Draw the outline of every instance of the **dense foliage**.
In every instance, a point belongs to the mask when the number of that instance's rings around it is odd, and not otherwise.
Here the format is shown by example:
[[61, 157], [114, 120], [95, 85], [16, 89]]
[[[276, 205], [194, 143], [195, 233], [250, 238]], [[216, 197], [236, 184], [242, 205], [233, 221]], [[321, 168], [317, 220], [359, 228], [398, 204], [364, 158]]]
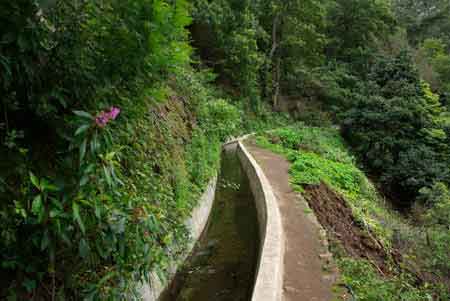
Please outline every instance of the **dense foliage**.
[[216, 171], [220, 142], [237, 130], [240, 112], [225, 101], [215, 101], [212, 90], [206, 87], [207, 74], [195, 73], [189, 67], [191, 49], [187, 42], [186, 26], [190, 23], [186, 1], [46, 1], [42, 3], [23, 0], [1, 4], [0, 58], [2, 107], [1, 132], [0, 217], [2, 298], [79, 300], [84, 299], [127, 299], [138, 296], [139, 282], [149, 278], [149, 272], [156, 270], [162, 276], [169, 260], [182, 250], [187, 240], [187, 234], [184, 224], [203, 188]]
[[439, 102], [439, 97], [431, 92], [429, 86], [420, 80], [412, 64], [411, 59], [405, 52], [396, 57], [379, 59], [372, 69], [364, 85], [359, 85], [359, 91], [355, 93], [355, 99], [353, 105], [345, 115], [343, 126], [344, 133], [371, 170], [380, 176], [387, 189], [398, 194], [400, 200], [411, 204], [421, 188], [435, 181], [448, 181], [448, 165], [449, 151], [445, 125], [440, 118], [444, 109]]
[[414, 44], [416, 44], [427, 38], [441, 38], [445, 40], [448, 47], [449, 46], [450, 38], [449, 34], [450, 24], [449, 16], [450, 8], [449, 2], [445, 0], [394, 0], [394, 10], [400, 23], [407, 29], [409, 40]]
[[298, 0], [284, 1], [274, 0], [252, 1], [229, 1], [225, 0], [213, 1], [196, 0], [194, 7], [194, 26], [193, 37], [200, 39], [210, 32], [211, 38], [198, 45], [209, 50], [203, 50], [203, 57], [207, 62], [212, 61], [216, 69], [233, 80], [233, 84], [239, 89], [244, 97], [248, 97], [251, 108], [257, 109], [261, 96], [272, 103], [275, 109], [278, 105], [278, 98], [283, 90], [288, 90], [294, 93], [301, 85], [303, 80], [308, 77], [304, 67], [317, 65], [323, 60], [323, 48], [325, 44], [325, 9], [321, 1], [309, 0]]
[[328, 33], [330, 40], [328, 48], [329, 55], [343, 61], [352, 62], [355, 66], [358, 64], [363, 65], [367, 64], [370, 57], [373, 53], [372, 49], [377, 41], [385, 39], [395, 28], [395, 20], [388, 1], [356, 0], [337, 0], [331, 7], [328, 16], [329, 20]]
[[[169, 260], [176, 258], [188, 239], [184, 223], [202, 190], [216, 170], [220, 143], [233, 135], [287, 123], [287, 116], [274, 116], [270, 109], [283, 110], [316, 125], [335, 123], [354, 152], [355, 159], [350, 155], [335, 130], [313, 128], [280, 130], [274, 134], [282, 143], [271, 148], [289, 153], [293, 162], [293, 177], [298, 186], [323, 181], [351, 200], [357, 213], [381, 235], [392, 235], [371, 215], [369, 220], [363, 210], [380, 214], [374, 202], [374, 190], [356, 164], [360, 163], [390, 200], [410, 213], [414, 227], [408, 231], [408, 251], [417, 257], [420, 265], [438, 275], [441, 282], [448, 281], [450, 154], [450, 6], [447, 0], [194, 0], [109, 0], [19, 0], [0, 2], [0, 218], [1, 298], [32, 299], [129, 299], [137, 296], [138, 282], [148, 278], [151, 270], [163, 276]], [[353, 276], [366, 268], [364, 263], [344, 261], [346, 277], [367, 300], [383, 299], [378, 291], [357, 283]], [[364, 279], [375, 286], [379, 283], [389, 293], [405, 286], [380, 282], [370, 273]], [[214, 80], [223, 90], [210, 85]]]

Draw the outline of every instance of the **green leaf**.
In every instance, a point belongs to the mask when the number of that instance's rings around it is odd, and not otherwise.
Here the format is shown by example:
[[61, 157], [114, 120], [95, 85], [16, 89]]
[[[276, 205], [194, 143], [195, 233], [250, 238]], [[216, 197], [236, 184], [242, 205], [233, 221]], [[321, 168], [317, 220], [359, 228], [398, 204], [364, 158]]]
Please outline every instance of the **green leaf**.
[[79, 253], [82, 258], [86, 258], [88, 255], [90, 251], [89, 245], [88, 245], [87, 241], [83, 238], [82, 238], [79, 243]]
[[74, 114], [80, 117], [92, 120], [94, 120], [94, 117], [89, 113], [84, 111], [76, 110], [72, 112], [74, 113]]
[[42, 199], [41, 195], [37, 195], [34, 199], [32, 203], [32, 213], [36, 215], [39, 215], [41, 211], [42, 207]]
[[53, 191], [58, 191], [59, 189], [58, 187], [48, 182], [47, 180], [43, 179], [42, 179], [40, 185], [42, 190]]
[[103, 259], [106, 259], [108, 256], [108, 252], [105, 252], [105, 251], [102, 247], [100, 239], [96, 239], [95, 241], [95, 245], [98, 253]]
[[50, 198], [53, 206], [59, 209], [60, 211], [64, 209], [64, 207], [61, 202], [61, 201], [56, 198]]
[[88, 175], [84, 175], [81, 179], [79, 183], [80, 188], [81, 187], [87, 184], [89, 180], [89, 176]]
[[90, 125], [89, 124], [85, 124], [83, 125], [82, 125], [76, 130], [75, 135], [76, 136], [81, 134], [86, 131], [86, 130], [90, 128]]
[[80, 202], [80, 203], [86, 205], [84, 206], [93, 207], [92, 203], [89, 201], [84, 199], [81, 199], [77, 201]]
[[100, 287], [105, 283], [111, 278], [117, 275], [117, 272], [115, 271], [113, 271], [108, 273], [103, 277], [102, 277], [98, 284], [99, 288]]
[[60, 215], [60, 211], [57, 209], [54, 209], [50, 210], [49, 216], [52, 218], [56, 217]]
[[84, 170], [83, 173], [86, 175], [90, 174], [94, 171], [96, 166], [94, 165], [96, 164], [91, 164], [93, 163], [89, 164]]
[[105, 144], [105, 145], [110, 146], [112, 145], [112, 139], [113, 141], [111, 134], [111, 132], [109, 131], [104, 131], [105, 135], [103, 135], [104, 140]]
[[116, 153], [117, 152], [112, 151], [114, 152], [110, 152], [105, 155], [105, 159], [108, 161], [110, 161], [115, 157]]
[[56, 98], [64, 109], [68, 108], [67, 107], [67, 103], [63, 97], [56, 97]]
[[86, 153], [86, 147], [87, 141], [85, 138], [80, 146], [80, 162], [81, 164], [83, 160]]
[[99, 220], [101, 217], [101, 208], [99, 203], [98, 202], [97, 200], [95, 203], [95, 215]]
[[62, 232], [61, 234], [60, 232], [60, 236], [63, 241], [69, 246], [72, 246], [72, 242], [69, 238], [66, 233]]
[[63, 89], [59, 90], [54, 90], [50, 92], [50, 95], [54, 98], [60, 103], [63, 108], [67, 108], [67, 103], [65, 99], [64, 98]]
[[23, 286], [26, 288], [27, 292], [32, 292], [36, 287], [36, 281], [28, 278], [26, 278], [23, 282]]
[[103, 167], [105, 178], [109, 186], [112, 187], [113, 185], [110, 173], [108, 169], [104, 164]]
[[33, 185], [40, 190], [41, 189], [40, 185], [39, 180], [32, 172], [29, 172], [30, 178]]
[[50, 243], [50, 239], [48, 229], [46, 230], [45, 231], [41, 241], [41, 251], [45, 250], [49, 245]]
[[72, 206], [73, 212], [73, 216], [74, 218], [77, 222], [80, 228], [84, 235], [85, 233], [85, 227], [83, 222], [81, 218], [78, 204], [74, 202]]
[[90, 144], [91, 153], [94, 155], [98, 148], [98, 135], [97, 131], [95, 131], [91, 141]]

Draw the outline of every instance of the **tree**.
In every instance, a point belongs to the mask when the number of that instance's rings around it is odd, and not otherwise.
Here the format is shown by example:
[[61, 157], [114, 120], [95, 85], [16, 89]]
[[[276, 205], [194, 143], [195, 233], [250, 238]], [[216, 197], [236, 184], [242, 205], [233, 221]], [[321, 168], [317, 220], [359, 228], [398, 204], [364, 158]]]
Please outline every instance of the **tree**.
[[214, 58], [217, 71], [223, 71], [241, 91], [245, 97], [256, 98], [264, 91], [266, 97], [272, 101], [273, 106], [277, 107], [277, 100], [283, 89], [292, 90], [298, 87], [299, 78], [307, 67], [319, 64], [323, 58], [325, 16], [326, 11], [321, 1], [315, 0], [291, 0], [287, 1], [275, 0], [245, 1], [211, 1], [196, 0], [194, 10], [194, 16], [198, 27], [208, 27], [214, 34], [210, 37], [213, 50], [209, 52], [219, 54]]
[[340, 60], [347, 61], [354, 61], [355, 57], [365, 56], [367, 49], [373, 48], [378, 40], [385, 39], [395, 28], [395, 19], [389, 1], [383, 0], [337, 0], [334, 4], [330, 6], [328, 20], [329, 18], [328, 35], [330, 42], [328, 48], [328, 53]]
[[431, 77], [434, 90], [441, 95], [441, 100], [443, 103], [448, 105], [448, 100], [450, 93], [450, 55], [447, 51], [444, 43], [441, 39], [429, 38], [425, 39], [418, 51], [417, 51], [421, 67], [426, 70], [424, 66], [428, 68], [431, 72], [424, 72], [423, 76]]
[[409, 39], [413, 45], [417, 45], [427, 38], [440, 38], [444, 40], [446, 45], [450, 47], [450, 3], [446, 0], [394, 0], [394, 7], [397, 18], [402, 25], [407, 29]]
[[344, 134], [355, 148], [372, 172], [378, 174], [390, 192], [399, 196], [400, 202], [409, 205], [415, 198], [421, 188], [437, 181], [447, 182], [449, 178], [448, 163], [449, 149], [447, 143], [448, 138], [440, 118], [443, 109], [439, 101], [439, 97], [431, 92], [429, 85], [421, 81], [412, 61], [411, 56], [404, 52], [395, 58], [381, 58], [373, 67], [368, 77], [371, 80], [360, 88], [360, 94], [354, 105], [346, 115], [343, 128]]
[[323, 59], [323, 51], [326, 41], [324, 32], [326, 11], [323, 2], [315, 0], [291, 0], [287, 1], [273, 0], [263, 1], [263, 7], [264, 15], [260, 17], [264, 28], [270, 38], [270, 43], [265, 47], [267, 55], [270, 72], [269, 78], [272, 83], [268, 85], [273, 88], [271, 92], [273, 106], [277, 109], [278, 98], [282, 89], [287, 93], [298, 92], [302, 87], [300, 84], [304, 75], [309, 67], [319, 65]]

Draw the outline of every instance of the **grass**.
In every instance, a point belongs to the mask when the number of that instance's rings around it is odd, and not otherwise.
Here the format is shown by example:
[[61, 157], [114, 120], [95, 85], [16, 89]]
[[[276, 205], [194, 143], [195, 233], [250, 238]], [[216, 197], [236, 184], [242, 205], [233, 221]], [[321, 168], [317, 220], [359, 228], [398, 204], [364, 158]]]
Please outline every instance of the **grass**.
[[[381, 195], [357, 164], [355, 159], [349, 151], [337, 128], [327, 127], [310, 127], [300, 123], [292, 126], [278, 129], [257, 135], [256, 140], [257, 144], [274, 152], [286, 156], [292, 164], [290, 169], [291, 183], [297, 191], [303, 192], [304, 185], [315, 185], [323, 182], [344, 197], [351, 208], [356, 222], [375, 235], [383, 244], [387, 250], [392, 248], [394, 229], [409, 228], [403, 217], [390, 209]], [[389, 277], [384, 277], [366, 260], [350, 257], [343, 252], [339, 252], [337, 262], [342, 274], [342, 280], [347, 288], [352, 292], [357, 300], [377, 301], [402, 300], [408, 301], [433, 300], [432, 296], [433, 288], [427, 284], [421, 287], [416, 287], [409, 273], [401, 272]]]
[[345, 197], [352, 209], [356, 220], [378, 235], [387, 247], [392, 236], [392, 229], [383, 224], [395, 223], [399, 218], [387, 209], [382, 198], [374, 186], [356, 164], [356, 160], [349, 152], [337, 128], [329, 128], [309, 127], [298, 124], [294, 126], [274, 130], [264, 134], [257, 136], [257, 144], [287, 157], [292, 163], [290, 171], [291, 182], [295, 189], [301, 192], [303, 191], [303, 185], [313, 185], [323, 182], [336, 191], [340, 193]]

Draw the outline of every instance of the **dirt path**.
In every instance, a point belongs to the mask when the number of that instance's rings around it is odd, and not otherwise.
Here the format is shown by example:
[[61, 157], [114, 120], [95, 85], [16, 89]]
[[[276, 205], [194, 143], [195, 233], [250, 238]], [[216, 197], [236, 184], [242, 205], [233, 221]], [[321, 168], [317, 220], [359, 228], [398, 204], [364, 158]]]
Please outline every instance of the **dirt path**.
[[289, 162], [281, 156], [255, 146], [253, 142], [246, 141], [246, 146], [264, 171], [272, 186], [279, 202], [286, 239], [286, 250], [284, 264], [285, 271], [283, 289], [283, 301], [328, 301], [333, 299], [332, 288], [336, 273], [327, 271], [327, 261], [330, 255], [322, 240], [319, 226], [310, 215], [308, 207], [303, 199], [298, 196], [292, 189], [289, 183]]

